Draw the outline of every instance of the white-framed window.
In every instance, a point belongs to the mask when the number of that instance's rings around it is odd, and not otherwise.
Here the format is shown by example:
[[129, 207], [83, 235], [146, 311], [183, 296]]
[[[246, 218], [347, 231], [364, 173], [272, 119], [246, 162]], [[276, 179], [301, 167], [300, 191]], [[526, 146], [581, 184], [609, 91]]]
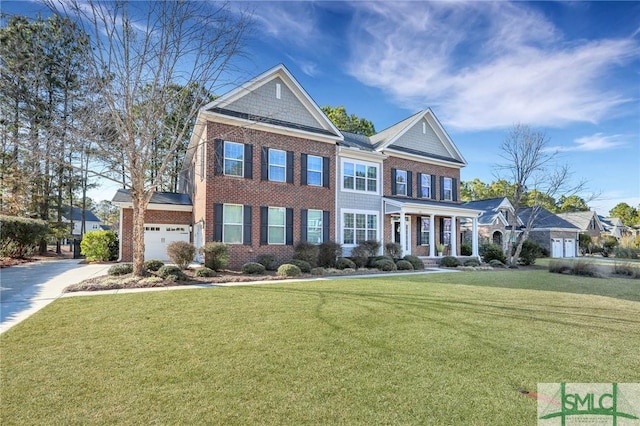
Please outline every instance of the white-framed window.
[[426, 246], [424, 245], [429, 245], [430, 237], [430, 218], [428, 217], [422, 217], [421, 220], [421, 245]]
[[269, 180], [271, 181], [286, 182], [286, 158], [287, 156], [285, 151], [274, 149], [268, 149], [268, 162], [269, 166], [268, 175]]
[[344, 190], [373, 193], [378, 193], [378, 174], [379, 166], [375, 164], [360, 162], [352, 160], [343, 160], [342, 165], [342, 189]]
[[363, 212], [364, 211], [342, 210], [342, 244], [349, 245], [355, 245], [368, 240], [378, 240], [378, 212], [369, 211]]
[[444, 200], [447, 201], [452, 201], [453, 197], [452, 196], [453, 192], [452, 191], [452, 178], [444, 177], [443, 182], [443, 188]]
[[323, 242], [323, 210], [313, 210], [309, 209], [307, 213], [307, 240], [309, 243], [318, 244]]
[[244, 177], [244, 144], [226, 141], [224, 143], [224, 174], [230, 176], [235, 176]]
[[307, 184], [315, 186], [323, 186], [323, 158], [318, 156], [307, 155]]
[[452, 244], [451, 243], [451, 218], [444, 218], [443, 221], [443, 239], [442, 243], [446, 245]]
[[227, 204], [223, 204], [223, 218], [222, 241], [228, 244], [242, 244], [243, 240], [243, 205]]
[[286, 209], [282, 207], [269, 207], [268, 212], [268, 244], [285, 244], [285, 225]]
[[395, 180], [396, 192], [395, 190], [396, 195], [407, 195], [407, 171], [403, 170], [396, 170], [396, 176]]
[[432, 195], [431, 180], [431, 175], [427, 174], [421, 174], [421, 183], [420, 181], [421, 189], [421, 194], [422, 198], [432, 198], [431, 193]]

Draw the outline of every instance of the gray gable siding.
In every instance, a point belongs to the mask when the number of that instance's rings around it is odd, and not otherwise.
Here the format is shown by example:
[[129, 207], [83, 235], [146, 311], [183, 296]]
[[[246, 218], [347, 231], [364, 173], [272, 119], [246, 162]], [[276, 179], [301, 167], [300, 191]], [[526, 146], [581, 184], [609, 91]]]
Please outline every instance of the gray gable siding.
[[[299, 100], [296, 96], [280, 78], [275, 78], [253, 91], [243, 96], [239, 99], [225, 107], [230, 110], [294, 123], [317, 128], [323, 127], [308, 111], [306, 107]], [[281, 84], [281, 99], [276, 99], [276, 84]]]
[[[418, 151], [430, 153], [446, 157], [452, 157], [452, 153], [449, 153], [434, 131], [426, 120], [422, 119], [409, 129], [394, 143], [389, 147], [403, 147]], [[423, 122], [426, 126], [426, 134], [423, 133]]]

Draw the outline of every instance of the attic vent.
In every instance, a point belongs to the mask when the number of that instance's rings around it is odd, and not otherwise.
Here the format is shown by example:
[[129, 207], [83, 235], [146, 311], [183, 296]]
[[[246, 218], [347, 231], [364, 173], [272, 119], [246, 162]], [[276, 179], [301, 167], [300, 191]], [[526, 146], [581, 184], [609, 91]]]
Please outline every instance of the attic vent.
[[422, 125], [422, 130], [423, 134], [426, 134], [426, 122], [423, 122]]
[[276, 99], [281, 99], [281, 85], [280, 83], [276, 83]]

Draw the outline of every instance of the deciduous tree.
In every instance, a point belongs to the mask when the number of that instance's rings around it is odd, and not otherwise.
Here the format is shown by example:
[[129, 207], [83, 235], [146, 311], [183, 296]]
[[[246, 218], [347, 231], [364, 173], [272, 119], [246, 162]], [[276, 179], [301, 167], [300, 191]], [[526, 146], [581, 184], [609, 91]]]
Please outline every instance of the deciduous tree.
[[354, 114], [349, 115], [344, 106], [340, 106], [334, 107], [328, 105], [321, 107], [322, 110], [337, 128], [344, 131], [369, 136], [375, 134], [375, 128], [372, 122], [364, 118], [359, 117]]

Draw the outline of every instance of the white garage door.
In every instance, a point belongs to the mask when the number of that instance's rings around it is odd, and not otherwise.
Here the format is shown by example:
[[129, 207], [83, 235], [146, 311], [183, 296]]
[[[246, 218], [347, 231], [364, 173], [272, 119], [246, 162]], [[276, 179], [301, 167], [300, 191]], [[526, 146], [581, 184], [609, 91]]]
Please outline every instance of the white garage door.
[[554, 258], [559, 258], [563, 257], [563, 240], [561, 239], [554, 239], [556, 238], [552, 239], [551, 252], [551, 257]]
[[156, 259], [165, 261], [168, 260], [166, 249], [169, 243], [176, 241], [181, 241], [190, 242], [189, 225], [178, 225], [156, 224], [144, 224], [145, 230], [144, 236], [145, 242], [145, 259]]
[[576, 256], [575, 239], [565, 239], [564, 242], [564, 257], [571, 257], [571, 258]]

